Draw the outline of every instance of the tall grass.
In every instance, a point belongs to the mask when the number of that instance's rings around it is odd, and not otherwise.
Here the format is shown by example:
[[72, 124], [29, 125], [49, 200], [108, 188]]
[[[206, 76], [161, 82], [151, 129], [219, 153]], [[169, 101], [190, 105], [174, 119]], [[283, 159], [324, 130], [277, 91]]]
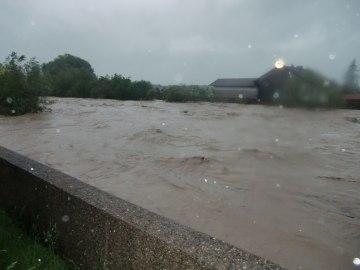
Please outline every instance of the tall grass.
[[44, 247], [33, 239], [20, 230], [4, 211], [0, 209], [0, 269], [9, 270], [38, 270], [42, 269], [51, 270], [61, 270], [70, 269], [66, 263], [57, 256], [50, 250]]

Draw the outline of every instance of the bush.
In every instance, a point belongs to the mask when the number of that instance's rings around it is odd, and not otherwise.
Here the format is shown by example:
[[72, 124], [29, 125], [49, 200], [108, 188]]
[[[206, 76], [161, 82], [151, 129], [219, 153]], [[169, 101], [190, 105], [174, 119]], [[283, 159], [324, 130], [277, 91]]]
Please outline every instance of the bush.
[[27, 113], [32, 113], [42, 111], [45, 107], [45, 101], [42, 97], [44, 88], [43, 85], [40, 64], [33, 58], [26, 62], [26, 59], [24, 55], [18, 56], [16, 52], [13, 52], [7, 57], [5, 62], [0, 67], [0, 113], [10, 115], [21, 115]]
[[192, 85], [188, 86], [182, 85], [183, 86], [173, 85], [175, 86], [170, 86], [166, 87], [162, 95], [162, 97], [165, 101], [172, 102], [191, 102], [206, 101], [210, 101], [213, 93], [206, 88], [202, 88], [198, 86]]
[[326, 78], [311, 70], [305, 70], [303, 75], [301, 77], [297, 76], [292, 77], [286, 84], [278, 99], [274, 102], [289, 107], [323, 108], [338, 108], [344, 106], [343, 94], [341, 88], [336, 83], [328, 81]]
[[59, 56], [55, 59], [43, 65], [43, 71], [49, 87], [49, 95], [57, 96], [62, 97], [90, 97], [91, 87], [95, 80], [96, 80], [96, 76], [90, 64], [86, 61], [78, 57], [68, 54], [64, 54]]

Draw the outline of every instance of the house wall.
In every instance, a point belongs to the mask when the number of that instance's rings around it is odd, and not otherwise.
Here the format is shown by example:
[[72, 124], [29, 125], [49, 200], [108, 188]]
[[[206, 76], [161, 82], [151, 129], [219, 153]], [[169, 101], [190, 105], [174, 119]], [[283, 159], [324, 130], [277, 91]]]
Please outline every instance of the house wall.
[[243, 99], [248, 100], [256, 100], [257, 98], [257, 92], [258, 92], [256, 87], [217, 87], [217, 86], [213, 88], [214, 96], [216, 100], [220, 100], [237, 101], [239, 100], [239, 94], [243, 95]]
[[21, 223], [31, 228], [38, 228], [39, 235], [43, 236], [43, 240], [53, 239], [62, 256], [74, 261], [76, 265], [84, 269], [261, 269], [285, 269], [269, 261], [172, 221], [100, 190], [65, 174], [16, 153], [0, 146], [0, 206], [6, 210]]

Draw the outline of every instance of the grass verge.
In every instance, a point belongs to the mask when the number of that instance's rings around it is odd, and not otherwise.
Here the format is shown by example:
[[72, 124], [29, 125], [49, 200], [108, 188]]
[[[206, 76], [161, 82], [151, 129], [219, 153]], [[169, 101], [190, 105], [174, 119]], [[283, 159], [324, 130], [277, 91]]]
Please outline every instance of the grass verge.
[[70, 269], [66, 262], [62, 260], [50, 249], [44, 247], [34, 239], [30, 237], [18, 228], [15, 222], [11, 220], [4, 210], [0, 209], [0, 269], [9, 270], [38, 270], [42, 269], [51, 270], [64, 270]]

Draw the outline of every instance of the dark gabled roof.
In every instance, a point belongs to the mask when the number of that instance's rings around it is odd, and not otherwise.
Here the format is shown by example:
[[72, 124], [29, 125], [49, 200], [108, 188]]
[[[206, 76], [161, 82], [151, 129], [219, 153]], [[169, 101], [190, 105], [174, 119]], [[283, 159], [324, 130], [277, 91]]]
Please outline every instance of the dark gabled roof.
[[255, 82], [256, 78], [228, 78], [226, 79], [218, 79], [212, 83], [211, 82], [210, 86], [225, 87], [255, 87]]
[[292, 66], [284, 66], [283, 68], [277, 69], [279, 68], [274, 68], [264, 74], [257, 79], [256, 78], [256, 83], [262, 83], [269, 80], [276, 81], [280, 80], [283, 81], [288, 78], [294, 75], [295, 76], [300, 76], [302, 75], [304, 71], [303, 67], [299, 66], [298, 67]]

